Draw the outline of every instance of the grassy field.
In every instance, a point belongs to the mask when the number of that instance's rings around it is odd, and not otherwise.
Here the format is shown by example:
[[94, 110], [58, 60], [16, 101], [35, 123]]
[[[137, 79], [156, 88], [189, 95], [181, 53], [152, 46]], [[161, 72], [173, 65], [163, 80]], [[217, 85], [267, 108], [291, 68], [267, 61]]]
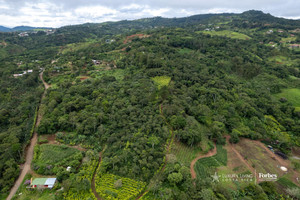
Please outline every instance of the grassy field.
[[273, 56], [275, 57], [270, 57], [268, 60], [271, 62], [275, 62], [277, 64], [281, 64], [289, 66], [294, 64], [298, 61], [294, 60], [291, 60], [290, 58], [283, 56]]
[[240, 33], [227, 30], [222, 30], [224, 31], [200, 31], [196, 33], [202, 33], [207, 34], [213, 36], [221, 36], [230, 38], [235, 39], [248, 40], [252, 38], [244, 34]]
[[86, 48], [91, 44], [94, 42], [81, 42], [83, 43], [79, 43], [69, 44], [65, 46], [61, 53], [64, 54], [69, 53], [67, 52], [77, 51], [81, 49]]
[[294, 41], [296, 41], [297, 38], [295, 37], [288, 37], [286, 38], [282, 38], [281, 41], [283, 43], [288, 43]]
[[171, 78], [167, 76], [155, 76], [157, 77], [153, 77], [152, 79], [157, 86], [159, 90], [161, 88], [164, 86], [168, 86], [171, 80]]
[[[104, 199], [119, 200], [126, 200], [133, 199], [145, 188], [146, 184], [146, 183], [123, 177], [118, 176], [111, 174], [105, 174], [100, 177], [98, 175], [96, 178], [96, 190], [100, 196]], [[117, 181], [120, 183], [118, 187], [116, 183]]]
[[273, 95], [275, 96], [275, 97], [279, 99], [283, 97], [287, 99], [289, 103], [290, 102], [294, 107], [295, 105], [296, 111], [300, 111], [300, 89], [296, 88], [292, 88], [290, 89], [283, 89], [281, 93]]
[[104, 76], [104, 75], [111, 76], [115, 77], [117, 81], [123, 80], [125, 74], [125, 70], [123, 69], [113, 69], [111, 70], [95, 71], [91, 71], [89, 74], [91, 77], [96, 78]]

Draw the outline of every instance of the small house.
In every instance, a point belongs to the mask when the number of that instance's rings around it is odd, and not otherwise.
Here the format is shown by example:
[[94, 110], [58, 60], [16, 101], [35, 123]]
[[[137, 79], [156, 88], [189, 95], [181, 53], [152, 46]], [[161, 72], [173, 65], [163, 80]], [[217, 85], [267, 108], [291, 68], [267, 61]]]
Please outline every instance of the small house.
[[56, 178], [38, 178], [34, 179], [31, 183], [31, 188], [36, 188], [40, 189], [47, 188], [51, 188], [49, 189], [53, 188], [54, 185], [56, 181]]

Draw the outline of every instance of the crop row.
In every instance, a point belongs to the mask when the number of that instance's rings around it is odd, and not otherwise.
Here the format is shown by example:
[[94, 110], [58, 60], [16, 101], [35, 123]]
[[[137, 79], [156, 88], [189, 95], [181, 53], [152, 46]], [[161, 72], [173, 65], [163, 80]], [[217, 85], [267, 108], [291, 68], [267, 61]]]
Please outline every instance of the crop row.
[[196, 172], [198, 178], [204, 178], [209, 177], [213, 169], [214, 168], [227, 165], [227, 153], [226, 149], [223, 149], [221, 145], [217, 145], [217, 154], [213, 156], [200, 159], [196, 162], [195, 168], [195, 172]]
[[[123, 177], [118, 176], [111, 174], [105, 174], [100, 177], [97, 177], [96, 182], [96, 190], [97, 192], [103, 199], [108, 200], [127, 200], [131, 199], [135, 197], [142, 192], [146, 185], [146, 183]], [[115, 182], [119, 180], [121, 180], [121, 184], [122, 183], [119, 187], [115, 187]]]

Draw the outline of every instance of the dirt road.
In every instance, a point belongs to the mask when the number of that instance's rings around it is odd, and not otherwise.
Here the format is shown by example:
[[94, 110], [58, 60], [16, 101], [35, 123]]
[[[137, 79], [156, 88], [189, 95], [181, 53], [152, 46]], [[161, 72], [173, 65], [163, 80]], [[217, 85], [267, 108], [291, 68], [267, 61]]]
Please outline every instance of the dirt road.
[[[21, 173], [14, 185], [10, 192], [10, 193], [6, 200], [11, 200], [11, 199], [17, 191], [23, 180], [25, 176], [29, 171], [30, 173], [32, 158], [33, 160], [34, 147], [37, 142], [37, 132], [34, 132], [29, 146], [26, 153], [26, 160], [23, 168], [21, 171]], [[46, 93], [46, 91], [50, 86], [44, 81], [43, 76], [43, 72], [41, 72], [40, 75], [40, 77], [44, 85], [45, 89], [45, 90], [42, 96], [41, 101], [45, 97]], [[42, 117], [39, 110], [36, 122], [35, 127], [38, 127], [42, 118]]]
[[97, 193], [95, 185], [95, 178], [97, 170], [101, 162], [102, 154], [102, 152], [100, 152], [99, 155], [99, 159], [98, 164], [93, 174], [91, 185], [92, 191], [95, 196], [97, 199], [98, 200], [102, 200], [99, 194]]
[[214, 143], [214, 149], [210, 150], [207, 154], [203, 155], [200, 155], [191, 162], [190, 168], [192, 179], [195, 179], [196, 177], [196, 173], [194, 169], [194, 166], [198, 160], [202, 158], [209, 157], [216, 155], [217, 151], [216, 145]]

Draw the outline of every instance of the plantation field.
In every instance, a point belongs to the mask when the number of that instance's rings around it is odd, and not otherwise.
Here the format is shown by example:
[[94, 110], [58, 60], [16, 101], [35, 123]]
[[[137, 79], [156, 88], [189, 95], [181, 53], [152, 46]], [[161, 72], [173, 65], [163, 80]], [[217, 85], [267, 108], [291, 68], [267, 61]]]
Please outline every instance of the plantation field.
[[214, 169], [221, 166], [227, 165], [227, 150], [222, 147], [221, 145], [217, 145], [217, 154], [211, 157], [206, 157], [198, 160], [195, 165], [195, 169], [197, 176], [197, 178], [204, 178], [208, 177], [212, 174]]
[[[261, 173], [265, 173], [278, 174], [276, 175], [281, 176], [285, 173], [284, 172], [280, 170], [280, 163], [268, 154], [265, 149], [255, 143], [258, 141], [254, 141], [247, 139], [242, 138], [238, 144], [234, 145], [236, 150], [242, 155], [249, 165], [250, 165], [257, 170], [256, 171]], [[275, 158], [275, 153], [274, 156]]]
[[189, 166], [192, 160], [196, 158], [199, 153], [200, 151], [201, 153], [201, 148], [199, 147], [192, 147], [185, 145], [184, 144], [177, 141], [175, 141], [171, 149], [171, 153], [174, 154], [179, 162], [187, 166]]
[[39, 159], [37, 160], [46, 164], [55, 164], [71, 156], [72, 156], [80, 151], [76, 149], [68, 147], [64, 145], [57, 145], [45, 144], [41, 144], [39, 150], [39, 154], [37, 158], [35, 159]]
[[200, 31], [196, 33], [202, 33], [207, 34], [213, 36], [221, 36], [230, 38], [235, 39], [248, 40], [252, 38], [244, 34], [240, 33], [227, 30], [222, 30], [224, 31]]
[[[114, 175], [112, 174], [105, 174], [100, 177], [99, 177], [97, 173], [96, 182], [96, 190], [97, 192], [103, 199], [108, 200], [108, 199], [113, 200], [127, 200], [132, 199], [137, 196], [142, 192], [146, 185], [146, 183], [144, 182], [138, 181], [131, 179]], [[116, 187], [116, 181], [122, 182], [121, 183], [120, 187]]]
[[279, 99], [283, 97], [287, 99], [287, 101], [291, 103], [294, 107], [295, 106], [297, 112], [299, 110], [300, 112], [300, 89], [294, 88], [290, 89], [283, 89], [281, 93], [273, 95]]
[[34, 149], [34, 156], [32, 164], [32, 169], [36, 170], [37, 173], [42, 174], [48, 175], [50, 174], [54, 174], [54, 170], [53, 172], [54, 167], [56, 167], [60, 166], [66, 168], [64, 167], [70, 166], [74, 168], [76, 168], [80, 165], [80, 161], [82, 158], [82, 154], [79, 150], [62, 145], [44, 144], [40, 144], [42, 145], [36, 145]]
[[299, 187], [287, 178], [286, 177], [282, 177], [278, 179], [277, 182], [278, 183], [284, 188], [295, 188]]
[[159, 90], [161, 88], [164, 86], [168, 86], [171, 80], [171, 78], [167, 76], [155, 76], [157, 77], [153, 77], [152, 79], [157, 86]]
[[[98, 163], [96, 159], [96, 157], [85, 163], [83, 163], [83, 165], [80, 170], [80, 171], [76, 177], [77, 184], [80, 185], [85, 184], [86, 187], [86, 185], [91, 183], [94, 171], [95, 171]], [[95, 200], [97, 199], [94, 195], [90, 186], [89, 184], [89, 188], [85, 190], [82, 190], [82, 188], [79, 192], [76, 188], [72, 188], [67, 192], [63, 193], [64, 199], [69, 200], [84, 200], [82, 199], [91, 200]]]

